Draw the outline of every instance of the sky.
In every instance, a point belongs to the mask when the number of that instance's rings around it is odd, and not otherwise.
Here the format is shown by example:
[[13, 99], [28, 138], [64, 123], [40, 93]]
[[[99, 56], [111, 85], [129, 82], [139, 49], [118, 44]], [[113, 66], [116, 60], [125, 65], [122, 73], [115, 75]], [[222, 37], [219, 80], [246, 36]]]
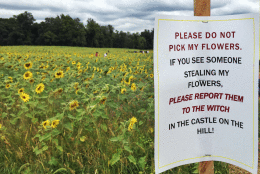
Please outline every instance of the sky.
[[[0, 18], [9, 18], [24, 12], [27, 11], [33, 15], [37, 23], [44, 21], [46, 17], [56, 17], [61, 14], [70, 15], [73, 19], [78, 17], [82, 23], [86, 26], [88, 18], [93, 18], [99, 25], [112, 25], [115, 30], [133, 33], [134, 32], [141, 32], [146, 29], [151, 30], [154, 28], [154, 24], [155, 16], [163, 15], [186, 16], [194, 16], [194, 8], [193, 6], [194, 0], [127, 0], [51, 0], [0, 0]], [[255, 13], [259, 13], [259, 0], [211, 0], [211, 16], [223, 16], [240, 14]]]

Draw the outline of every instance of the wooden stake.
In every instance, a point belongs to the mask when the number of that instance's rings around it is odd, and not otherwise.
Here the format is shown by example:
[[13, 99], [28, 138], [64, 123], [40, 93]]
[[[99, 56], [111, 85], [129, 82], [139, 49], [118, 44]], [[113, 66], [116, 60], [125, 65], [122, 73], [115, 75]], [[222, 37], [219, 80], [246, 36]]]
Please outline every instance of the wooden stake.
[[[210, 0], [194, 0], [194, 16], [210, 16]], [[214, 161], [204, 161], [199, 163], [199, 174], [214, 174]], [[206, 23], [205, 25], [207, 25]]]

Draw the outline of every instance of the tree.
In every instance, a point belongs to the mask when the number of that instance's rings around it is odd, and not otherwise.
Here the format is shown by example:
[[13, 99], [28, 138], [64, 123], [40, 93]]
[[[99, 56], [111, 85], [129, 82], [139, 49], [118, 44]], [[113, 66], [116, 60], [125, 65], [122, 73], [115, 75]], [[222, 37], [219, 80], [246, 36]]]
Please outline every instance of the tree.
[[99, 46], [98, 39], [100, 32], [100, 27], [93, 19], [89, 18], [87, 21], [86, 29], [87, 31], [87, 40], [88, 46], [93, 47], [97, 47]]
[[137, 48], [140, 49], [144, 49], [146, 45], [146, 41], [145, 38], [140, 36], [139, 38], [138, 36], [138, 43]]
[[[23, 39], [22, 43], [27, 45], [31, 45], [32, 43], [31, 35], [31, 31], [33, 23], [35, 20], [33, 16], [30, 12], [25, 11], [25, 12], [20, 14], [17, 16], [15, 15], [13, 16], [16, 20], [18, 28], [15, 33], [13, 33], [11, 37], [14, 38], [15, 38], [14, 35], [16, 36], [20, 35], [19, 38], [22, 35], [24, 36]], [[19, 34], [20, 32], [21, 34]]]

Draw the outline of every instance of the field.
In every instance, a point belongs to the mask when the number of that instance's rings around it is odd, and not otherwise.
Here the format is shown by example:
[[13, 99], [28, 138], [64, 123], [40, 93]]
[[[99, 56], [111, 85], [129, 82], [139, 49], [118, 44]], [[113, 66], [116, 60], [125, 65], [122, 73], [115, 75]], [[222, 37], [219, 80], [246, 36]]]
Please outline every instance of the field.
[[[107, 48], [53, 47], [31, 46], [17, 46], [15, 47], [0, 47], [0, 169], [0, 173], [76, 173], [96, 173], [114, 174], [121, 173], [154, 173], [154, 106], [153, 54], [152, 50], [148, 54], [136, 53], [129, 53], [136, 50]], [[198, 163], [193, 163], [175, 168], [163, 173], [179, 173], [184, 174], [197, 173]], [[215, 173], [229, 173], [229, 164], [214, 161]], [[99, 52], [100, 56], [95, 57], [95, 52]], [[108, 51], [108, 57], [102, 56]]]

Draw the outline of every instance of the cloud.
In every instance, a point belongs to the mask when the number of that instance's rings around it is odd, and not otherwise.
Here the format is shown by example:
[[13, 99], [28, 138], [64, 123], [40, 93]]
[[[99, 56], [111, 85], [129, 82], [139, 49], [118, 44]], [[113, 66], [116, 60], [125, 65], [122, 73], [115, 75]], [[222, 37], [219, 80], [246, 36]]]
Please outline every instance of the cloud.
[[[9, 1], [0, 0], [0, 18], [8, 18], [26, 11], [31, 12], [36, 20], [36, 22], [44, 21], [45, 18], [50, 17], [55, 17], [62, 14], [69, 15], [73, 18], [79, 18], [86, 26], [88, 18], [93, 18], [99, 25], [111, 25], [118, 31], [122, 30], [125, 32], [129, 31], [132, 32], [140, 32], [145, 30], [143, 29], [152, 29], [154, 26], [154, 22], [155, 16], [159, 15], [194, 16], [194, 5], [192, 0], [139, 0], [80, 0], [27, 0], [7, 0]], [[217, 16], [250, 13], [258, 13], [259, 9], [259, 0], [211, 0], [211, 16]]]

